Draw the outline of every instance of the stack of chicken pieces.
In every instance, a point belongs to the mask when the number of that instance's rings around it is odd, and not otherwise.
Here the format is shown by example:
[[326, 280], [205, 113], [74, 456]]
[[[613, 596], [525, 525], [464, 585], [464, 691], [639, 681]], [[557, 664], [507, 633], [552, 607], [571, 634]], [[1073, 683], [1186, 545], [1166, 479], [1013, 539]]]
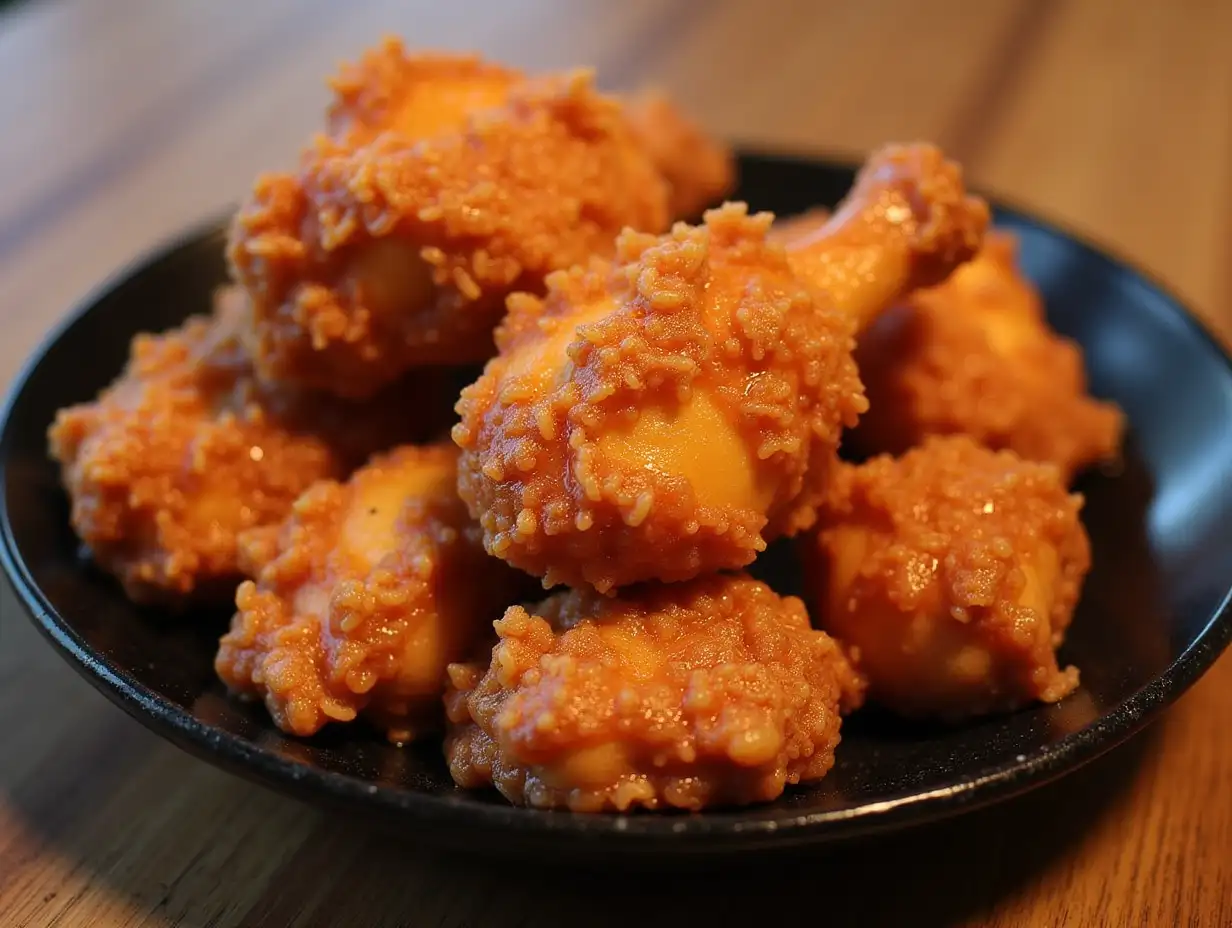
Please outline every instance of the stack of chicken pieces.
[[[464, 788], [496, 788], [513, 803], [587, 811], [708, 807], [768, 801], [831, 770], [843, 717], [869, 700], [910, 718], [957, 720], [1063, 698], [1078, 682], [1055, 658], [1091, 561], [1072, 476], [1118, 452], [1121, 414], [1087, 396], [1080, 351], [1047, 328], [1038, 297], [1017, 269], [1012, 239], [989, 228], [988, 207], [965, 191], [960, 169], [929, 144], [889, 146], [871, 155], [840, 208], [783, 221], [722, 198], [734, 187], [734, 160], [657, 93], [620, 99], [597, 92], [588, 71], [536, 77], [466, 55], [412, 54], [390, 39], [335, 76], [325, 126], [290, 171], [261, 176], [235, 219], [227, 251], [234, 283], [219, 293], [213, 313], [135, 340], [128, 368], [96, 401], [62, 411], [50, 433], [83, 543], [134, 600], [168, 608], [233, 599], [235, 614], [217, 652], [216, 671], [235, 695], [261, 699], [281, 730], [308, 737], [327, 725], [375, 725], [397, 743], [440, 736], [453, 778]], [[775, 539], [796, 539], [809, 605], [743, 572]], [[860, 465], [839, 458], [840, 442], [868, 458]]]

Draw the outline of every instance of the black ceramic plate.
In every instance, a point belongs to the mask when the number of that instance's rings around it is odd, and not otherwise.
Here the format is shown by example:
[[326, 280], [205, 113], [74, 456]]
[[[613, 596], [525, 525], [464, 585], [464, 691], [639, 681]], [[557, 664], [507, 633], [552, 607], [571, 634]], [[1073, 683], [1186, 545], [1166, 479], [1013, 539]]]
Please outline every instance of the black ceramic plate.
[[[1062, 703], [949, 729], [908, 725], [869, 711], [846, 723], [835, 769], [819, 786], [795, 789], [771, 806], [697, 814], [576, 815], [511, 808], [495, 796], [455, 790], [434, 744], [400, 751], [363, 729], [341, 731], [306, 741], [280, 735], [260, 709], [231, 702], [211, 671], [214, 645], [227, 616], [202, 616], [190, 624], [136, 608], [80, 558], [55, 468], [46, 458], [44, 433], [57, 407], [91, 397], [120, 371], [133, 332], [169, 328], [190, 312], [208, 310], [212, 288], [224, 279], [222, 223], [207, 226], [108, 285], [43, 346], [14, 385], [0, 439], [4, 565], [38, 626], [76, 669], [124, 709], [180, 746], [232, 771], [296, 795], [395, 826], [413, 836], [503, 852], [535, 851], [564, 857], [722, 853], [826, 841], [929, 819], [1013, 795], [1074, 769], [1131, 735], [1182, 692], [1213, 662], [1232, 636], [1232, 364], [1174, 298], [1138, 273], [1048, 225], [1003, 209], [998, 222], [1018, 232], [1025, 269], [1044, 293], [1053, 325], [1084, 345], [1094, 392], [1121, 403], [1132, 423], [1127, 462], [1121, 474], [1084, 477], [1085, 519], [1093, 540], [1094, 566], [1062, 657], [1082, 669], [1082, 688]], [[755, 206], [788, 215], [817, 204], [834, 205], [852, 182], [850, 167], [753, 155], [743, 157], [740, 196]], [[770, 557], [758, 570], [788, 591], [794, 586], [790, 568]]]

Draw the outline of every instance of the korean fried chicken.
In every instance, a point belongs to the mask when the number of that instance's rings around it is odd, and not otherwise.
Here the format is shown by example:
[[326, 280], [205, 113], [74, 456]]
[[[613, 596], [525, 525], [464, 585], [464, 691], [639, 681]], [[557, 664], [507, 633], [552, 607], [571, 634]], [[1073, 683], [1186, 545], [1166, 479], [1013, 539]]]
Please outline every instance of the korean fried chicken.
[[428, 447], [406, 446], [374, 458], [347, 482], [321, 481], [304, 492], [283, 524], [249, 532], [241, 538], [241, 561], [252, 580], [239, 586], [232, 629], [222, 638], [215, 669], [233, 692], [262, 697], [279, 728], [306, 737], [331, 722], [349, 722], [362, 715], [400, 743], [439, 727], [446, 665], [468, 655], [526, 583], [526, 578], [484, 553], [475, 527], [455, 494], [457, 449], [447, 443]]
[[908, 292], [940, 283], [980, 249], [990, 216], [986, 202], [965, 192], [961, 168], [932, 144], [890, 145], [872, 154], [857, 176], [852, 189], [832, 217], [822, 222], [818, 211], [794, 219], [794, 225], [778, 235], [798, 276], [824, 291], [850, 317], [857, 331], [862, 330], [888, 306]]
[[596, 92], [586, 71], [534, 79], [471, 59], [409, 56], [398, 47], [374, 55], [338, 78], [330, 120], [332, 136], [323, 136], [306, 150], [296, 171], [262, 176], [234, 222], [228, 253], [233, 274], [252, 296], [257, 362], [265, 376], [352, 397], [366, 397], [416, 365], [482, 362], [492, 353], [491, 331], [503, 314], [505, 297], [514, 290], [541, 291], [545, 274], [612, 251], [614, 237], [625, 226], [659, 232], [668, 224], [668, 185], [634, 132], [619, 102]]
[[632, 807], [696, 809], [773, 800], [790, 784], [819, 780], [831, 769], [839, 739], [840, 709], [854, 709], [862, 699], [863, 685], [832, 638], [811, 628], [803, 604], [747, 577], [718, 574], [675, 585], [646, 585], [614, 599], [579, 590], [554, 595], [531, 609], [513, 606], [495, 626], [500, 639], [489, 656], [449, 667], [447, 759], [454, 779], [464, 787], [494, 786], [513, 803], [585, 811], [626, 810]]
[[[553, 585], [590, 586], [601, 592], [645, 580], [680, 581], [709, 571], [746, 566], [771, 538], [808, 528], [844, 428], [853, 426], [866, 405], [852, 357], [853, 319], [942, 274], [977, 248], [987, 208], [963, 194], [944, 159], [894, 148], [873, 159], [845, 206], [807, 255], [838, 299], [797, 276], [782, 248], [767, 243], [770, 214], [751, 216], [738, 203], [707, 213], [703, 226], [678, 225], [668, 235], [621, 234], [614, 264], [601, 261], [550, 276], [546, 298], [515, 294], [497, 337], [499, 352], [476, 383], [463, 391], [454, 438], [463, 450], [458, 490], [484, 529], [487, 550]], [[841, 258], [827, 262], [823, 243], [833, 243]]]
[[676, 219], [692, 219], [724, 197], [735, 184], [735, 164], [731, 149], [710, 137], [661, 92], [648, 90], [629, 99], [626, 106], [632, 129], [648, 151], [670, 186], [670, 213]]
[[[357, 404], [273, 388], [256, 380], [240, 338], [244, 308], [242, 295], [225, 291], [213, 316], [190, 318], [182, 327], [163, 334], [136, 336], [126, 370], [94, 401], [62, 409], [49, 431], [50, 453], [61, 465], [63, 481], [72, 501], [72, 525], [97, 563], [119, 579], [131, 600], [175, 605], [230, 597], [238, 580], [235, 539], [241, 531], [281, 520], [299, 494], [317, 479], [344, 475], [392, 437], [416, 438], [449, 425], [447, 394], [428, 377], [404, 381], [370, 403]], [[408, 416], [405, 408], [412, 402], [425, 411]]]
[[939, 286], [917, 292], [902, 305], [883, 314], [859, 336], [856, 355], [871, 407], [851, 439], [862, 451], [900, 453], [930, 435], [965, 433], [991, 448], [1008, 448], [1026, 459], [1055, 463], [1066, 481], [1085, 467], [1117, 456], [1123, 429], [1123, 414], [1114, 406], [1088, 397], [1081, 348], [1048, 328], [1037, 292], [1016, 267], [1016, 241], [1008, 232], [991, 233], [981, 253]]
[[348, 149], [366, 145], [383, 133], [393, 133], [415, 141], [458, 130], [468, 113], [503, 107], [512, 89], [526, 80], [523, 72], [467, 54], [433, 53], [409, 54], [402, 42], [391, 36], [363, 54], [357, 62], [343, 64], [338, 73], [328, 81], [332, 96], [327, 112], [327, 134]]
[[1059, 669], [1055, 653], [1070, 622], [1090, 560], [1088, 537], [1079, 519], [1082, 497], [1067, 493], [1055, 466], [1024, 461], [1011, 452], [986, 450], [967, 436], [933, 437], [897, 459], [882, 455], [858, 467], [844, 466], [837, 475], [820, 518], [820, 532], [802, 542], [817, 568], [809, 573], [816, 585], [819, 624], [847, 645], [859, 670], [869, 678], [869, 698], [909, 718], [931, 717], [949, 721], [1061, 699], [1077, 686], [1077, 669]]

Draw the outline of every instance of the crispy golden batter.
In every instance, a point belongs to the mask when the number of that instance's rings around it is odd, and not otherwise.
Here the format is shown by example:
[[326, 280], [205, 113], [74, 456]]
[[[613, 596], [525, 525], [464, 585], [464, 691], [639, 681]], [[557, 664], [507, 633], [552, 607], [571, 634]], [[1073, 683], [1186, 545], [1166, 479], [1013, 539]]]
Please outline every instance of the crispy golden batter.
[[1006, 232], [991, 234], [981, 254], [938, 287], [916, 293], [903, 305], [884, 314], [859, 336], [857, 358], [872, 407], [851, 440], [865, 452], [902, 452], [928, 435], [964, 433], [991, 447], [1011, 449], [1026, 459], [1055, 463], [1067, 480], [1088, 465], [1117, 456], [1123, 429], [1124, 417], [1115, 406], [1088, 397], [1081, 348], [1048, 328], [1037, 292], [1016, 266], [1016, 240]]
[[[459, 491], [483, 526], [488, 550], [552, 584], [590, 585], [602, 592], [644, 580], [676, 581], [750, 563], [769, 539], [809, 527], [843, 428], [852, 426], [866, 406], [852, 360], [852, 321], [973, 253], [987, 208], [962, 194], [951, 165], [929, 153], [893, 148], [874, 157], [842, 210], [804, 253], [841, 298], [836, 304], [794, 274], [781, 247], [766, 244], [770, 214], [751, 216], [737, 203], [707, 213], [703, 227], [678, 226], [663, 238], [629, 233], [620, 237], [615, 267], [599, 262], [552, 276], [545, 300], [515, 294], [498, 337], [499, 353], [476, 384], [464, 390], [454, 437], [463, 450]], [[825, 244], [833, 244], [841, 258], [827, 263]]]
[[821, 625], [851, 648], [858, 667], [869, 678], [869, 698], [909, 717], [937, 717], [948, 720], [1013, 709], [1035, 700], [1056, 702], [1077, 686], [1077, 669], [1059, 669], [1054, 651], [1062, 642], [1090, 563], [1089, 542], [1079, 517], [1082, 497], [1067, 494], [1054, 466], [1021, 461], [1014, 453], [989, 451], [965, 436], [933, 438], [896, 460], [884, 455], [858, 467], [844, 467], [834, 481], [817, 536], [805, 544], [819, 558], [815, 569]]
[[626, 106], [632, 128], [670, 185], [670, 212], [674, 218], [694, 219], [706, 208], [714, 205], [730, 192], [735, 182], [735, 160], [729, 147], [709, 136], [662, 93], [651, 89], [628, 99]]
[[525, 75], [520, 71], [467, 54], [425, 52], [411, 55], [397, 37], [389, 37], [363, 54], [357, 62], [344, 64], [328, 82], [333, 94], [327, 113], [327, 133], [341, 144], [354, 148], [368, 143], [386, 131], [416, 140], [457, 131], [467, 114], [504, 106], [513, 87], [525, 81]]
[[360, 714], [387, 731], [392, 740], [405, 741], [439, 727], [446, 665], [467, 655], [528, 580], [483, 552], [478, 532], [455, 494], [457, 448], [445, 444], [420, 448], [407, 446], [377, 457], [345, 483], [320, 481], [301, 496], [284, 524], [247, 533], [241, 539], [242, 566], [256, 580], [243, 583], [236, 594], [237, 613], [216, 657], [216, 670], [235, 692], [262, 697], [279, 728], [306, 737], [330, 722], [350, 722]]
[[779, 235], [798, 274], [826, 292], [853, 320], [859, 331], [890, 304], [912, 290], [937, 284], [978, 252], [990, 218], [986, 202], [965, 192], [960, 165], [947, 160], [940, 150], [929, 144], [889, 145], [873, 153], [858, 174], [852, 190], [828, 222], [815, 222], [816, 215], [796, 220], [797, 226]]
[[63, 481], [72, 499], [72, 525], [99, 565], [118, 577], [132, 600], [168, 604], [230, 596], [237, 581], [236, 536], [240, 531], [282, 519], [298, 494], [316, 479], [343, 475], [392, 438], [413, 438], [449, 425], [447, 395], [427, 377], [401, 383], [370, 403], [361, 404], [294, 393], [258, 383], [240, 339], [243, 299], [234, 291], [225, 293], [214, 316], [190, 318], [181, 328], [159, 335], [137, 335], [126, 370], [97, 400], [61, 410], [49, 432], [50, 453], [61, 464]]
[[714, 569], [744, 566], [765, 548], [765, 537], [794, 531], [811, 520], [815, 498], [804, 477], [811, 465], [819, 476], [829, 466], [843, 427], [852, 425], [865, 406], [851, 354], [852, 340], [847, 320], [793, 276], [781, 250], [764, 243], [771, 215], [748, 216], [742, 204], [708, 212], [704, 227], [679, 226], [663, 238], [630, 232], [620, 236], [615, 267], [600, 262], [551, 276], [546, 300], [517, 294], [497, 338], [502, 353], [462, 395], [454, 438], [464, 450], [458, 489], [484, 528], [488, 550], [552, 584], [590, 585], [601, 591], [647, 579], [683, 580]]
[[[666, 183], [633, 133], [619, 103], [598, 93], [585, 71], [535, 80], [516, 80], [492, 66], [435, 58], [379, 61], [345, 74], [331, 118], [336, 138], [320, 138], [306, 151], [296, 172], [262, 176], [235, 221], [228, 252], [234, 275], [253, 297], [257, 361], [265, 375], [347, 396], [364, 397], [415, 365], [483, 361], [492, 353], [491, 331], [503, 313], [505, 296], [516, 289], [541, 291], [545, 274], [611, 251], [615, 235], [623, 226], [659, 231], [668, 223]], [[419, 137], [376, 129], [383, 125], [430, 133]], [[383, 74], [382, 81], [364, 82], [368, 69]], [[449, 92], [435, 93], [439, 75]]]
[[494, 785], [512, 802], [540, 807], [565, 807], [578, 811], [625, 810], [632, 807], [691, 809], [774, 800], [787, 785], [821, 779], [831, 768], [839, 739], [840, 711], [860, 704], [864, 686], [831, 638], [811, 628], [803, 604], [745, 576], [711, 575], [684, 584], [643, 586], [614, 599], [576, 590], [552, 596], [532, 610], [511, 607], [495, 625], [500, 639], [488, 660], [451, 666], [447, 710], [451, 726], [445, 749], [454, 780], [466, 788]]

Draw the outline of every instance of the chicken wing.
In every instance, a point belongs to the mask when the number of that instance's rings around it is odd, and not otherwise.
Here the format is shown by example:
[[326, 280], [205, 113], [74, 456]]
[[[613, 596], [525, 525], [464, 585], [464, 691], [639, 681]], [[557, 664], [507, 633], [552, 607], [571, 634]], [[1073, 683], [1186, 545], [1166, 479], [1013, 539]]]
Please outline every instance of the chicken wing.
[[492, 354], [491, 331], [503, 314], [505, 297], [514, 290], [541, 290], [545, 274], [611, 251], [614, 237], [625, 226], [659, 232], [668, 224], [668, 187], [617, 101], [596, 92], [586, 71], [534, 79], [471, 59], [408, 56], [398, 47], [370, 58], [335, 82], [337, 98], [330, 112], [332, 135], [315, 140], [295, 172], [264, 175], [235, 219], [227, 254], [235, 277], [253, 297], [256, 358], [265, 376], [352, 397], [368, 396], [415, 365], [481, 362]]
[[989, 220], [987, 203], [965, 192], [961, 168], [932, 144], [890, 145], [874, 153], [857, 176], [853, 188], [833, 216], [819, 222], [817, 213], [794, 219], [795, 227], [779, 234], [796, 274], [826, 292], [850, 317], [859, 332], [895, 301], [918, 288], [934, 286], [947, 278], [954, 269], [971, 258], [980, 249]]
[[396, 385], [371, 402], [359, 404], [273, 388], [256, 380], [241, 338], [244, 300], [237, 291], [226, 291], [213, 317], [192, 317], [182, 327], [163, 334], [136, 336], [125, 372], [94, 401], [61, 410], [49, 431], [50, 453], [61, 464], [63, 481], [71, 498], [73, 527], [100, 567], [116, 575], [132, 600], [176, 605], [230, 597], [238, 580], [235, 537], [243, 530], [281, 520], [299, 494], [317, 479], [343, 475], [388, 441], [423, 437], [449, 425], [448, 394], [435, 376], [417, 376]]
[[888, 302], [964, 259], [976, 248], [987, 208], [934, 175], [954, 171], [944, 160], [892, 149], [873, 160], [823, 238], [842, 251], [842, 262], [827, 263], [820, 244], [807, 253], [840, 298], [833, 299], [795, 274], [782, 248], [766, 243], [770, 214], [749, 215], [741, 204], [710, 211], [701, 227], [678, 226], [664, 237], [627, 233], [620, 238], [614, 266], [602, 261], [549, 277], [547, 298], [515, 295], [498, 336], [499, 353], [476, 383], [463, 391], [454, 437], [462, 450], [459, 491], [484, 529], [488, 551], [543, 579], [545, 584], [589, 585], [602, 592], [643, 580], [679, 581], [709, 571], [746, 566], [774, 536], [792, 534], [810, 525], [843, 429], [853, 425], [866, 406], [852, 357], [853, 317], [870, 314], [873, 301]]
[[1006, 232], [991, 233], [981, 253], [939, 286], [918, 292], [902, 305], [883, 314], [859, 336], [856, 357], [871, 407], [850, 440], [862, 451], [900, 453], [931, 434], [968, 434], [989, 447], [1010, 449], [1026, 459], [1055, 463], [1067, 481], [1085, 467], [1117, 456], [1125, 421], [1119, 408], [1088, 397], [1081, 348], [1048, 328], [1037, 291], [1016, 267], [1016, 240]]
[[253, 579], [239, 586], [232, 629], [222, 638], [215, 665], [220, 676], [234, 692], [263, 698], [278, 727], [295, 735], [310, 736], [329, 722], [349, 722], [362, 715], [400, 743], [439, 728], [446, 664], [467, 656], [528, 580], [483, 552], [477, 527], [472, 524], [455, 492], [457, 448], [447, 444], [425, 447], [407, 446], [377, 457], [345, 483], [322, 480], [299, 498], [285, 523], [248, 533], [241, 538], [241, 565]]
[[868, 676], [869, 698], [903, 715], [953, 720], [1016, 708], [1036, 700], [1055, 703], [1078, 685], [1076, 668], [1059, 669], [1054, 650], [1061, 644], [1090, 564], [1089, 541], [1079, 517], [1082, 497], [1068, 494], [1054, 466], [1023, 461], [1011, 452], [986, 450], [967, 436], [933, 437], [898, 459], [882, 456], [857, 467], [844, 466], [836, 478], [820, 518], [820, 531], [802, 543], [815, 568], [807, 574], [816, 585], [819, 624], [849, 647], [860, 672]]
[[745, 576], [711, 575], [684, 584], [644, 586], [614, 599], [583, 591], [558, 593], [532, 609], [512, 607], [496, 625], [499, 641], [489, 657], [449, 667], [447, 758], [456, 783], [471, 788], [493, 785], [513, 803], [587, 811], [626, 810], [632, 807], [697, 809], [774, 800], [788, 785], [820, 779], [831, 769], [839, 738], [840, 710], [858, 707], [864, 686], [832, 639], [811, 627], [803, 604]]

